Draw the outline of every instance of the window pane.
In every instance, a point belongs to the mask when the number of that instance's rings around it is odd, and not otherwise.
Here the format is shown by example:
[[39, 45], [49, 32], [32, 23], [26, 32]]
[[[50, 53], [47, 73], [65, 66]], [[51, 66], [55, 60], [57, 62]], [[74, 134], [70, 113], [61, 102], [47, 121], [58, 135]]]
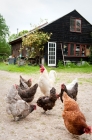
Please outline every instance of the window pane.
[[63, 49], [63, 53], [64, 55], [68, 55], [68, 44], [64, 44]]
[[81, 45], [81, 55], [84, 56], [85, 56], [85, 45]]
[[76, 56], [80, 56], [80, 45], [76, 44]]
[[76, 31], [80, 32], [81, 30], [81, 20], [76, 19]]
[[71, 18], [70, 21], [70, 31], [75, 32], [81, 32], [81, 20], [79, 19]]
[[75, 31], [75, 19], [70, 19], [70, 31]]
[[90, 47], [92, 46], [88, 45], [86, 47], [86, 56], [90, 56]]
[[70, 55], [74, 55], [74, 44], [70, 44]]

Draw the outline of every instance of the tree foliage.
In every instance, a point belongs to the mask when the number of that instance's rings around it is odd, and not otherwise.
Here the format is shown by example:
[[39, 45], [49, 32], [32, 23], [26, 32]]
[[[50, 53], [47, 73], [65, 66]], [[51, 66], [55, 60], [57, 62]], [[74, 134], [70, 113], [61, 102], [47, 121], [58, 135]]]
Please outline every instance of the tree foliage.
[[24, 31], [20, 31], [18, 34], [14, 34], [10, 35], [8, 39], [9, 41], [10, 42], [18, 38], [19, 37], [20, 37], [25, 34], [28, 33], [28, 30], [22, 30]]
[[6, 39], [9, 34], [9, 29], [7, 25], [6, 24], [5, 20], [1, 14], [0, 15], [0, 54], [3, 53], [8, 53], [9, 55], [10, 51], [10, 45], [8, 44]]
[[16, 39], [17, 38], [17, 34], [14, 34], [10, 35], [8, 39], [9, 41], [10, 42]]
[[25, 37], [22, 38], [22, 49], [26, 47], [27, 49], [28, 47], [29, 51], [30, 56], [28, 57], [33, 57], [40, 56], [42, 51], [43, 51], [44, 47], [44, 44], [49, 41], [50, 38], [52, 33], [45, 33], [41, 31], [37, 30], [33, 31], [35, 32], [29, 34]]
[[4, 41], [2, 40], [5, 39], [8, 34], [9, 36], [9, 29], [7, 25], [6, 24], [5, 20], [1, 14], [0, 15], [0, 41]]
[[2, 40], [4, 41], [0, 43], [0, 53], [4, 53], [2, 54], [7, 53], [9, 56], [11, 51], [11, 46], [5, 41], [7, 40]]

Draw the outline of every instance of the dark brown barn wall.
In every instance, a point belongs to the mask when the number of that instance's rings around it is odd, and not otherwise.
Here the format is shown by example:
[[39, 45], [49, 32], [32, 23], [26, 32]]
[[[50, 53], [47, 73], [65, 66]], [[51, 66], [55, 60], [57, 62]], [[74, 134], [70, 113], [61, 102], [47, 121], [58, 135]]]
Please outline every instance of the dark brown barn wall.
[[[72, 44], [70, 43], [77, 44], [85, 44], [92, 45], [92, 38], [90, 34], [92, 31], [92, 25], [82, 16], [75, 10], [66, 15], [45, 26], [41, 29], [39, 29], [45, 32], [52, 33], [51, 39], [48, 41], [52, 42], [56, 42], [56, 60], [57, 58], [56, 63], [57, 65], [59, 60], [63, 60], [63, 58], [61, 50], [61, 44], [60, 44], [61, 42], [63, 46], [64, 43]], [[70, 18], [72, 17], [76, 18], [81, 19], [81, 31], [80, 33], [76, 32], [70, 32]], [[16, 55], [16, 56], [19, 55], [18, 48], [19, 50], [22, 43], [22, 39], [20, 37], [19, 39], [13, 42], [12, 42], [11, 46], [12, 44], [12, 53]], [[47, 65], [48, 63], [48, 43], [46, 43], [45, 46], [45, 51], [44, 49], [45, 53], [45, 61]], [[27, 51], [23, 50], [22, 55], [25, 56], [26, 52]], [[77, 59], [79, 58], [75, 56], [73, 59]], [[69, 58], [67, 58], [71, 60], [73, 58], [71, 57]], [[82, 58], [85, 60], [85, 57]], [[80, 58], [81, 60], [81, 57]]]

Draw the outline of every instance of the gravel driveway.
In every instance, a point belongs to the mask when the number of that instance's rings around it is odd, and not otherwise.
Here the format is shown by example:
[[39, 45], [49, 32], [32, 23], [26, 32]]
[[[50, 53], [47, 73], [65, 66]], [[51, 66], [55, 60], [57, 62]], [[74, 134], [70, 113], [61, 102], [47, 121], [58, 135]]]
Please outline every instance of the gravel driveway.
[[[19, 73], [11, 73], [3, 71], [0, 71], [0, 140], [92, 140], [92, 136], [90, 135], [83, 134], [82, 136], [78, 137], [79, 136], [74, 136], [67, 131], [64, 125], [63, 119], [61, 115], [62, 114], [63, 106], [63, 105], [60, 100], [57, 100], [56, 103], [55, 107], [45, 115], [45, 114], [41, 113], [44, 111], [39, 107], [37, 105], [37, 110], [33, 112], [28, 116], [24, 119], [20, 121], [16, 122], [13, 121], [13, 117], [12, 116], [7, 114], [6, 111], [6, 101], [5, 99], [8, 92], [13, 84], [19, 84], [19, 76], [22, 75], [25, 79], [32, 78], [34, 84], [38, 82], [39, 74], [33, 74], [27, 75]], [[60, 91], [60, 87], [61, 83], [63, 83], [67, 84], [77, 77], [79, 82], [78, 100], [77, 101], [79, 105], [80, 108], [84, 114], [86, 118], [88, 124], [92, 126], [92, 107], [91, 109], [92, 101], [92, 73], [90, 74], [84, 74], [76, 73], [78, 74], [70, 73], [57, 73], [57, 78], [55, 86], [58, 94]], [[39, 88], [38, 88], [36, 93], [35, 98], [32, 103], [35, 104], [38, 98], [39, 97], [44, 95], [41, 93]]]

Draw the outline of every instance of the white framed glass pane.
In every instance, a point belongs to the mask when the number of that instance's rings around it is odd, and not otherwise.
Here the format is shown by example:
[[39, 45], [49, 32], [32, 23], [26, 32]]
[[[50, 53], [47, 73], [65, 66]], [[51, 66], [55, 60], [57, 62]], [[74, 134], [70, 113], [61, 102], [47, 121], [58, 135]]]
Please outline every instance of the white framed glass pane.
[[70, 31], [75, 31], [75, 19], [71, 18], [70, 21]]
[[48, 42], [48, 66], [56, 66], [56, 43], [54, 42]]
[[77, 19], [76, 20], [76, 30], [77, 32], [81, 32], [81, 20]]

